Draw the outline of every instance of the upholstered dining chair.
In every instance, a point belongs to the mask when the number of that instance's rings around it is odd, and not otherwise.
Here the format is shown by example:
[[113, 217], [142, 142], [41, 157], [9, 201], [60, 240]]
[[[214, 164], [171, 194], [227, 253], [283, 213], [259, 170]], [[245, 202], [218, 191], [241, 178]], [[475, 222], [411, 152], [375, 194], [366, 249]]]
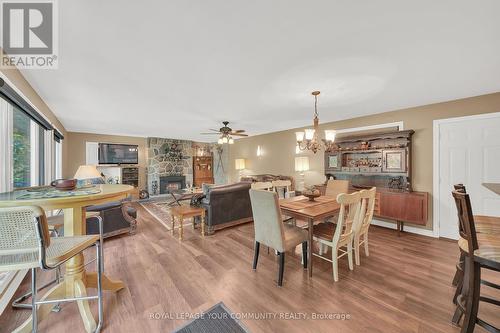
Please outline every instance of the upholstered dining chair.
[[292, 182], [289, 180], [275, 180], [273, 181], [272, 182], [273, 190], [277, 193], [279, 198], [288, 198], [294, 195], [294, 193], [291, 189]]
[[[319, 243], [321, 250], [324, 246], [332, 248], [331, 260], [323, 255], [323, 251], [319, 254], [313, 253], [313, 255], [319, 257], [332, 263], [334, 281], [338, 281], [338, 259], [346, 255], [348, 256], [349, 269], [353, 271], [353, 236], [354, 238], [353, 225], [359, 224], [361, 204], [361, 196], [359, 192], [350, 194], [339, 194], [336, 201], [341, 205], [338, 217], [337, 223], [321, 223], [313, 227], [313, 239]], [[339, 250], [341, 253], [339, 256]]]
[[369, 190], [364, 190], [360, 191], [361, 204], [360, 213], [360, 217], [357, 224], [353, 226], [354, 235], [353, 242], [354, 251], [355, 257], [355, 261], [356, 265], [360, 265], [360, 246], [364, 244], [365, 255], [369, 257], [368, 235], [368, 231], [372, 221], [375, 206], [376, 188], [374, 187]]
[[[47, 220], [44, 210], [37, 206], [23, 206], [11, 208], [0, 208], [0, 271], [31, 269], [31, 287], [32, 299], [31, 303], [32, 319], [32, 331], [37, 333], [37, 309], [39, 304], [58, 304], [62, 302], [94, 299], [98, 299], [98, 312], [99, 320], [95, 332], [100, 332], [103, 320], [102, 284], [101, 279], [102, 244], [98, 235], [88, 235], [68, 237], [50, 237]], [[70, 259], [93, 245], [96, 245], [97, 296], [75, 297], [68, 299], [45, 300], [37, 301], [37, 289], [36, 278], [37, 268], [48, 270], [56, 269]]]
[[325, 191], [325, 195], [328, 196], [332, 197], [337, 198], [338, 195], [342, 193], [348, 193], [349, 189], [349, 181], [347, 180], [341, 180], [331, 179], [327, 181], [327, 183]]
[[251, 188], [255, 190], [263, 190], [272, 191], [273, 187], [272, 182], [255, 182], [251, 184]]
[[307, 268], [307, 251], [308, 245], [307, 243], [308, 235], [307, 231], [293, 225], [287, 224], [282, 222], [282, 216], [278, 201], [278, 197], [276, 193], [267, 191], [249, 189], [254, 222], [255, 238], [255, 248], [253, 265], [253, 269], [256, 270], [258, 261], [260, 244], [263, 244], [276, 250], [279, 257], [278, 286], [283, 286], [283, 279], [285, 259], [285, 252], [295, 249], [297, 245], [302, 244], [302, 258], [304, 268]]

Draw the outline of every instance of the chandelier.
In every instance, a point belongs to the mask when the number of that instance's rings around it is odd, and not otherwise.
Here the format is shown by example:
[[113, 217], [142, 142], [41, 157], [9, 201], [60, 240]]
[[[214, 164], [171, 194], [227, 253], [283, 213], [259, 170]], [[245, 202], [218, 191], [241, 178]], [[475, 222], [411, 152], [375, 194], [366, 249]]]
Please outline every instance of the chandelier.
[[320, 93], [320, 91], [313, 91], [312, 94], [315, 100], [314, 105], [314, 109], [313, 128], [305, 129], [304, 132], [296, 132], [297, 150], [300, 151], [309, 150], [315, 153], [319, 150], [324, 146], [325, 151], [330, 152], [338, 147], [334, 144], [336, 134], [336, 130], [325, 130], [325, 139], [322, 139], [322, 143], [319, 141], [318, 136], [319, 114], [318, 115], [317, 106], [318, 96]]

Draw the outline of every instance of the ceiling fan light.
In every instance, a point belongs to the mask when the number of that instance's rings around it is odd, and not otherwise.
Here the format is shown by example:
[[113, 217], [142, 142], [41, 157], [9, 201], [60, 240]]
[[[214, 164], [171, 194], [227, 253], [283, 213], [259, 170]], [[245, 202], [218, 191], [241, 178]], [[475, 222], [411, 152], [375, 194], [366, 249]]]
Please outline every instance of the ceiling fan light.
[[298, 142], [302, 142], [304, 138], [304, 132], [295, 132], [296, 137], [296, 141]]
[[222, 139], [222, 143], [228, 143], [229, 140], [228, 139], [225, 135]]
[[218, 139], [218, 144], [223, 144], [223, 139], [221, 138]]
[[234, 139], [233, 138], [229, 138], [228, 143], [230, 144], [234, 144]]

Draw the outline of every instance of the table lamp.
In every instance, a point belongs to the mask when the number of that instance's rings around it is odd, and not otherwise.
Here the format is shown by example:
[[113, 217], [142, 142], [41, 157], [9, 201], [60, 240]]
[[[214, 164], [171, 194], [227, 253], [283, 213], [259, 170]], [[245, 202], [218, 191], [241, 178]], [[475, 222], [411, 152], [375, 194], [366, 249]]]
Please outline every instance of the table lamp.
[[83, 184], [84, 187], [91, 185], [89, 181], [90, 179], [101, 178], [102, 178], [102, 174], [98, 171], [94, 165], [81, 165], [76, 172], [74, 176], [75, 179], [84, 181]]
[[309, 158], [306, 156], [298, 156], [300, 157], [295, 157], [295, 171], [300, 172], [300, 176], [301, 176], [299, 184], [299, 190], [303, 190], [304, 188], [304, 172], [309, 170]]
[[235, 169], [238, 170], [239, 170], [239, 177], [241, 180], [242, 174], [242, 170], [246, 169], [245, 168], [245, 159], [241, 159], [241, 158], [239, 159], [235, 159]]

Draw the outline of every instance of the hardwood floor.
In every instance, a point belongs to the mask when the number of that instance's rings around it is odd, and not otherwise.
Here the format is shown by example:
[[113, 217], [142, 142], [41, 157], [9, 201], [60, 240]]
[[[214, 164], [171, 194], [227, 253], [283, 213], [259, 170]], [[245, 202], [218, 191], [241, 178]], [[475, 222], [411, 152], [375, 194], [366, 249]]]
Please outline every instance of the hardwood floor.
[[[455, 307], [451, 301], [454, 289], [451, 285], [458, 253], [457, 243], [404, 233], [399, 239], [395, 231], [377, 227], [370, 228], [370, 257], [361, 256], [361, 265], [349, 272], [346, 257], [340, 260], [339, 270], [340, 282], [333, 283], [331, 264], [315, 257], [313, 278], [309, 279], [300, 262], [300, 246], [293, 255], [287, 253], [284, 286], [279, 289], [275, 283], [277, 276], [277, 258], [271, 250], [269, 255], [265, 247], [261, 247], [261, 255], [257, 271], [251, 270], [253, 251], [253, 224], [248, 224], [220, 231], [213, 236], [201, 238], [198, 228], [194, 231], [186, 225], [183, 242], [179, 241], [139, 205], [138, 233], [133, 236], [116, 237], [105, 242], [105, 269], [109, 276], [123, 280], [128, 287], [116, 294], [105, 293], [105, 332], [169, 332], [186, 321], [185, 316], [204, 310], [221, 301], [236, 314], [273, 315], [278, 317], [265, 320], [241, 319], [245, 326], [252, 332], [459, 332], [450, 322]], [[65, 303], [60, 313], [52, 313], [39, 327], [42, 332], [84, 332], [76, 304]], [[30, 313], [26, 310], [14, 310], [9, 307], [0, 317], [0, 332], [9, 332], [20, 324]], [[479, 314], [499, 326], [500, 316], [496, 308], [481, 305]], [[347, 320], [310, 319], [313, 314], [327, 314], [342, 313], [349, 315]], [[286, 320], [279, 317], [293, 314], [308, 317], [304, 320]], [[30, 281], [26, 277], [18, 294], [28, 289]], [[489, 274], [490, 279], [499, 283], [498, 277]], [[91, 307], [96, 316], [97, 307], [94, 302]]]

